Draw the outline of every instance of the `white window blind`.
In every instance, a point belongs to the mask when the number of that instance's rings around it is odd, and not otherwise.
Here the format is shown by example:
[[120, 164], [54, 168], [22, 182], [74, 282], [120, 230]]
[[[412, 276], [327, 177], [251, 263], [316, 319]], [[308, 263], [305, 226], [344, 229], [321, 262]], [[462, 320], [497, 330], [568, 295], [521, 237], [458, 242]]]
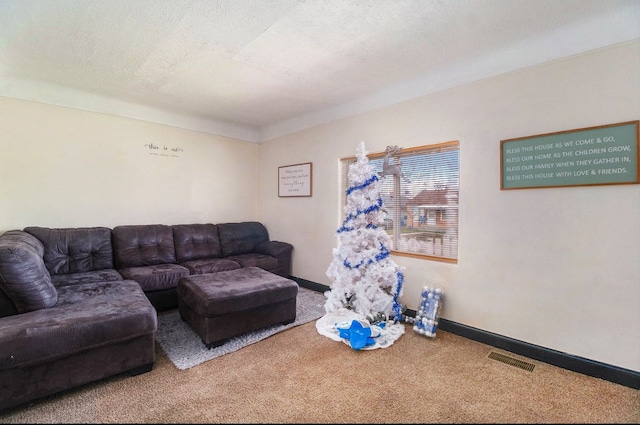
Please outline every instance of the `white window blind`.
[[[400, 149], [399, 152], [388, 155], [382, 152], [367, 155], [381, 182], [381, 191], [380, 196], [387, 214], [384, 226], [392, 241], [392, 254], [423, 258], [456, 263], [458, 256], [458, 210], [459, 188], [459, 141], [453, 141], [439, 144]], [[357, 161], [355, 157], [341, 159], [342, 205], [346, 205], [346, 191], [349, 185], [348, 174], [349, 166]], [[401, 170], [401, 175], [384, 173], [398, 168]]]

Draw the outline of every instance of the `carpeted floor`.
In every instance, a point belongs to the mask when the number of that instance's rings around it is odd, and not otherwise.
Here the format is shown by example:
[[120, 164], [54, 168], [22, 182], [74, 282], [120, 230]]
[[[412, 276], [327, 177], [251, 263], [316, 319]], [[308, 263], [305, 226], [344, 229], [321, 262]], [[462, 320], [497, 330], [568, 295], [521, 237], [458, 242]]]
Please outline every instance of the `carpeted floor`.
[[[407, 323], [403, 335], [388, 348], [366, 351], [358, 351], [318, 333], [315, 322], [309, 322], [277, 333], [256, 343], [185, 370], [178, 369], [169, 359], [160, 345], [156, 343], [156, 361], [152, 371], [132, 377], [125, 373], [0, 412], [0, 423], [521, 423], [640, 423], [640, 391], [522, 357], [440, 330], [433, 339], [415, 333]], [[532, 365], [533, 369], [525, 369], [496, 359], [493, 353]]]
[[259, 342], [186, 370], [177, 369], [158, 345], [156, 362], [152, 371], [133, 377], [123, 374], [0, 413], [0, 423], [640, 423], [640, 391], [517, 356], [536, 365], [532, 372], [488, 358], [493, 348], [440, 330], [435, 339], [427, 338], [412, 331], [408, 324], [404, 334], [389, 348], [359, 352], [317, 333], [314, 321], [278, 333]]
[[322, 293], [300, 287], [297, 298], [296, 313], [296, 319], [292, 324], [272, 326], [232, 338], [221, 346], [210, 349], [207, 349], [198, 335], [188, 324], [180, 319], [177, 309], [161, 313], [158, 316], [158, 329], [155, 336], [156, 340], [173, 364], [180, 370], [188, 369], [204, 362], [235, 351], [282, 331], [317, 319], [325, 314], [324, 306], [325, 298]]

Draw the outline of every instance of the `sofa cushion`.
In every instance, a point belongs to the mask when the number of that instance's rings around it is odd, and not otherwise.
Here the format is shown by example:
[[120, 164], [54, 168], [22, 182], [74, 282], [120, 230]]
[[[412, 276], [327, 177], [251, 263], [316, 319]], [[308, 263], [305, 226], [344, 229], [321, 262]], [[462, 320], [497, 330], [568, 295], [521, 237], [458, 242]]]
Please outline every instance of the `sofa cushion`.
[[179, 280], [183, 277], [191, 275], [189, 270], [185, 267], [175, 264], [162, 264], [153, 266], [137, 267], [133, 267], [121, 269], [118, 272], [126, 279], [131, 279], [136, 281], [145, 292], [175, 288]]
[[115, 264], [117, 270], [128, 268], [164, 264], [175, 264], [176, 260], [173, 235], [173, 230], [171, 226], [159, 224], [153, 225], [133, 225], [117, 226], [112, 229]]
[[221, 257], [221, 250], [217, 227], [213, 224], [187, 224], [183, 225], [173, 225], [174, 241], [177, 262], [182, 264], [189, 261], [210, 258], [217, 258]]
[[114, 268], [113, 259], [113, 252], [111, 240], [111, 229], [103, 227], [67, 228], [52, 228], [33, 226], [24, 228], [24, 231], [36, 237], [44, 245], [44, 263], [52, 276], [61, 274], [78, 273]]
[[267, 255], [254, 253], [248, 253], [250, 254], [237, 255], [231, 256], [226, 259], [232, 260], [238, 263], [243, 267], [258, 267], [265, 270], [269, 271], [278, 267], [278, 261], [275, 257]]
[[59, 297], [57, 305], [51, 308], [3, 318], [3, 324], [0, 328], [0, 370], [41, 364], [99, 347], [126, 341], [147, 334], [153, 333], [157, 328], [157, 313], [135, 281], [118, 281], [84, 284], [59, 288]]
[[37, 239], [26, 232], [16, 230], [3, 233], [0, 237], [0, 288], [13, 303], [18, 313], [22, 313], [50, 307], [56, 304], [58, 296], [40, 252]]
[[57, 275], [51, 276], [52, 282], [56, 288], [63, 286], [70, 285], [97, 282], [119, 281], [124, 280], [122, 276], [116, 269], [106, 269], [102, 270], [80, 273], [75, 273], [64, 275]]
[[244, 222], [242, 223], [225, 223], [217, 225], [221, 246], [222, 253], [223, 257], [227, 257], [235, 255], [247, 254], [254, 252], [256, 247], [262, 243], [269, 240], [267, 229], [260, 222]]
[[241, 266], [238, 262], [222, 258], [209, 258], [207, 259], [200, 259], [182, 263], [180, 264], [190, 270], [190, 274], [202, 274], [239, 269]]
[[2, 236], [8, 241], [13, 241], [17, 243], [22, 243], [27, 245], [33, 248], [40, 257], [44, 257], [44, 247], [41, 241], [36, 237], [24, 231], [20, 230], [11, 230], [6, 232]]

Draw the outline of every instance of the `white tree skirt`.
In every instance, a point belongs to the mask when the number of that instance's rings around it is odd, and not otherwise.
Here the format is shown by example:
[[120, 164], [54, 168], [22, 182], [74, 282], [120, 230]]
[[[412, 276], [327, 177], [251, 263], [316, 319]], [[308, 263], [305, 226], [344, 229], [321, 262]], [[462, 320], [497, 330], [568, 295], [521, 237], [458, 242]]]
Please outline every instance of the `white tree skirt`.
[[[316, 328], [319, 333], [336, 341], [341, 341], [350, 346], [349, 340], [340, 337], [338, 327], [343, 328], [348, 328], [353, 320], [366, 320], [364, 316], [345, 308], [341, 308], [333, 312], [327, 313], [316, 321]], [[372, 330], [372, 334], [380, 334], [373, 338], [376, 343], [363, 347], [362, 350], [370, 350], [380, 348], [385, 348], [393, 344], [405, 331], [405, 326], [401, 323], [386, 322], [384, 327], [371, 325]]]

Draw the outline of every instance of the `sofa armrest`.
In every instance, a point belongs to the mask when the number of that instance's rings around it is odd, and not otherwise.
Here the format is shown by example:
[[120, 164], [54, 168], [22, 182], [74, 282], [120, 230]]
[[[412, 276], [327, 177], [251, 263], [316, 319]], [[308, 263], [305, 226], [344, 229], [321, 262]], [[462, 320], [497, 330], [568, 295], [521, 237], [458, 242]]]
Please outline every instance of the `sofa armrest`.
[[[0, 290], [13, 304], [17, 312], [24, 313], [54, 306], [58, 300], [57, 292], [51, 280], [51, 276], [45, 265], [42, 255], [43, 251], [42, 244], [33, 236], [26, 232], [18, 230], [12, 230], [0, 235]], [[3, 315], [9, 313], [8, 303], [4, 299]]]
[[278, 269], [274, 272], [287, 278], [291, 273], [291, 269], [293, 245], [280, 241], [266, 241], [257, 245], [255, 249], [256, 253], [273, 256], [278, 259]]
[[290, 256], [294, 247], [290, 244], [285, 242], [277, 241], [265, 241], [256, 246], [255, 251], [261, 254], [270, 255], [279, 258], [283, 256]]

